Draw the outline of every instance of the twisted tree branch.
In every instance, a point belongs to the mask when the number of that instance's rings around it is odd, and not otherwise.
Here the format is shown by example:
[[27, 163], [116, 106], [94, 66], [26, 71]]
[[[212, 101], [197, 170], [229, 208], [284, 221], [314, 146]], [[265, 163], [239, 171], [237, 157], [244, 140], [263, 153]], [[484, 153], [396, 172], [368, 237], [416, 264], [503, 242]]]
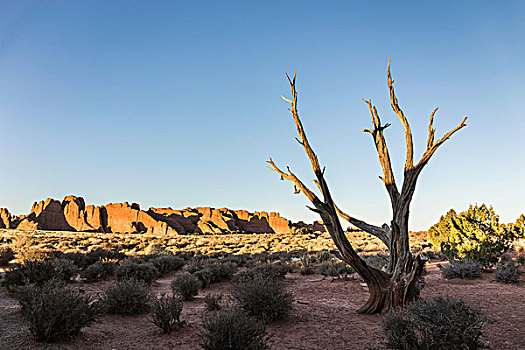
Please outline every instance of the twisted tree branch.
[[429, 126], [429, 135], [427, 143], [427, 149], [423, 155], [421, 159], [416, 166], [416, 168], [423, 168], [428, 162], [436, 150], [447, 140], [456, 132], [461, 129], [468, 125], [465, 123], [468, 117], [464, 117], [464, 118], [459, 125], [452, 130], [447, 133], [440, 139], [434, 143], [434, 138], [435, 128], [433, 128], [433, 123], [434, 115], [437, 110], [437, 107], [431, 115]]
[[363, 131], [371, 134], [374, 140], [379, 159], [384, 175], [381, 179], [384, 183], [391, 199], [392, 206], [396, 206], [400, 195], [395, 180], [392, 169], [388, 148], [384, 137], [383, 130], [391, 125], [389, 124], [381, 125], [381, 121], [376, 109], [370, 100], [363, 99], [364, 102], [368, 104], [374, 128], [373, 130], [364, 129]]
[[368, 233], [378, 238], [386, 245], [389, 250], [391, 246], [391, 232], [383, 228], [377, 226], [371, 225], [363, 221], [353, 217], [346, 213], [341, 210], [336, 206], [336, 210], [339, 216], [351, 224], [355, 226], [363, 231]]
[[[363, 221], [351, 216], [340, 209], [334, 202], [334, 206], [338, 215], [345, 220], [363, 231], [372, 235], [378, 238], [390, 249], [391, 243], [391, 231], [385, 223], [382, 227], [375, 226], [367, 223]], [[314, 180], [320, 191], [322, 191], [318, 181]]]
[[311, 201], [315, 208], [309, 208], [320, 214], [324, 224], [341, 254], [344, 260], [348, 263], [364, 278], [367, 283], [373, 281], [378, 284], [377, 279], [381, 277], [385, 279], [385, 273], [369, 266], [366, 263], [357, 253], [352, 246], [345, 234], [338, 217], [336, 206], [331, 196], [327, 183], [324, 178], [324, 168], [322, 171], [317, 156], [310, 145], [298, 114], [297, 106], [296, 73], [292, 79], [286, 75], [290, 84], [292, 95], [292, 100], [280, 96], [291, 105], [290, 110], [296, 125], [299, 138], [297, 139], [305, 151], [310, 161], [316, 177], [315, 182], [319, 188], [323, 196], [323, 202], [296, 176], [288, 168], [288, 172], [284, 172], [277, 167], [271, 158], [266, 162], [271, 165], [267, 168], [280, 174], [281, 178], [291, 181]]
[[395, 113], [396, 113], [404, 128], [405, 134], [407, 151], [405, 167], [405, 172], [413, 167], [413, 145], [411, 129], [408, 121], [403, 112], [399, 106], [398, 101], [395, 95], [390, 69], [390, 59], [389, 57], [387, 70], [389, 93], [390, 91], [391, 106]]

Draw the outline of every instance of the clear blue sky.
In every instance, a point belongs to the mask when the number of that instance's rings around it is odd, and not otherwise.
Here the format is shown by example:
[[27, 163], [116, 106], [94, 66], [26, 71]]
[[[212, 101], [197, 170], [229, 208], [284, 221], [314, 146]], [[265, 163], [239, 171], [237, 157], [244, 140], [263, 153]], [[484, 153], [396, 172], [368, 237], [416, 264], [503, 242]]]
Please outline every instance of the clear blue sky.
[[398, 98], [412, 125], [417, 158], [425, 148], [429, 113], [437, 106], [441, 107], [436, 117], [437, 135], [441, 135], [469, 115], [468, 125], [440, 148], [420, 177], [411, 212], [411, 230], [426, 229], [450, 208], [465, 210], [469, 203], [491, 203], [504, 221], [514, 221], [525, 209], [525, 163], [523, 153], [525, 146], [525, 6], [523, 1], [419, 1], [415, 2], [341, 1], [232, 2], [228, 1], [1, 1], [0, 6], [0, 207], [8, 207], [13, 213], [27, 213], [33, 201], [49, 197], [61, 199], [66, 194], [82, 195], [90, 204], [126, 201], [137, 202], [144, 206], [208, 206], [278, 211], [286, 218], [312, 220], [317, 217], [306, 209], [307, 200], [301, 195], [292, 196], [293, 187], [265, 168], [269, 155], [280, 165], [288, 165], [308, 183], [313, 177], [306, 157], [296, 142], [294, 124], [280, 95], [289, 93], [284, 73], [298, 71], [299, 107], [310, 140], [327, 171], [328, 180], [338, 204], [356, 217], [378, 224], [390, 221], [388, 196], [378, 176], [381, 172], [371, 137], [359, 131], [372, 125], [363, 98], [372, 98], [384, 122], [393, 123], [386, 133], [398, 179], [404, 163], [404, 139], [401, 125], [390, 108], [386, 80], [386, 60], [391, 57]]

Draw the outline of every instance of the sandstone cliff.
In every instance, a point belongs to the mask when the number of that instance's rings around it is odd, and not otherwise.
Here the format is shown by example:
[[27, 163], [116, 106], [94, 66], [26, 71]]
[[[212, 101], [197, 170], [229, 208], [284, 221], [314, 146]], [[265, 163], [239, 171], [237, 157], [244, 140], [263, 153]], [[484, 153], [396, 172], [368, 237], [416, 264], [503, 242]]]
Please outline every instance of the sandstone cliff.
[[5, 208], [0, 208], [0, 228], [10, 228], [11, 225], [12, 217], [9, 211]]
[[[121, 233], [181, 234], [222, 234], [234, 232], [241, 233], [290, 233], [291, 225], [288, 220], [273, 212], [257, 212], [253, 213], [243, 210], [232, 210], [225, 208], [218, 209], [207, 207], [188, 208], [180, 210], [168, 208], [151, 208], [147, 211], [141, 210], [139, 205], [135, 203], [112, 203], [101, 206], [85, 205], [83, 197], [66, 196], [62, 202], [49, 198], [44, 201], [34, 202], [30, 215], [20, 216], [15, 222], [6, 209], [0, 209], [0, 228], [14, 228], [26, 230], [91, 231]], [[313, 227], [324, 232], [324, 226], [314, 223]]]
[[165, 222], [179, 232], [189, 233], [218, 234], [228, 232], [259, 233], [286, 233], [290, 232], [290, 226], [288, 222], [285, 218], [280, 217], [278, 213], [274, 213], [258, 212], [252, 213], [242, 210], [232, 210], [225, 208], [218, 209], [206, 207], [199, 207], [197, 208], [188, 208], [181, 210], [176, 210], [169, 208], [150, 208], [148, 213], [158, 220]]

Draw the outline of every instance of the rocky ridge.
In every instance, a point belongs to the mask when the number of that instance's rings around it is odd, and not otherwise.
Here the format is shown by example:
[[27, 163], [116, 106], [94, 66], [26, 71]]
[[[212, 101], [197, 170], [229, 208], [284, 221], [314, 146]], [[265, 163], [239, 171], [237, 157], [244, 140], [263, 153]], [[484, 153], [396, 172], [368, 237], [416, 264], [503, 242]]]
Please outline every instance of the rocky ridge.
[[238, 233], [289, 233], [296, 229], [306, 228], [316, 231], [324, 231], [324, 226], [319, 222], [309, 225], [301, 222], [293, 224], [275, 212], [257, 212], [253, 213], [243, 210], [232, 210], [225, 208], [218, 209], [209, 207], [188, 208], [180, 210], [169, 208], [150, 208], [146, 211], [140, 209], [139, 203], [112, 203], [100, 206], [90, 205], [86, 206], [83, 198], [70, 195], [65, 197], [62, 202], [50, 198], [33, 204], [31, 211], [28, 215], [17, 216], [11, 215], [7, 209], [0, 207], [0, 228], [9, 228], [25, 230], [75, 231], [84, 232], [169, 234], [215, 234]]

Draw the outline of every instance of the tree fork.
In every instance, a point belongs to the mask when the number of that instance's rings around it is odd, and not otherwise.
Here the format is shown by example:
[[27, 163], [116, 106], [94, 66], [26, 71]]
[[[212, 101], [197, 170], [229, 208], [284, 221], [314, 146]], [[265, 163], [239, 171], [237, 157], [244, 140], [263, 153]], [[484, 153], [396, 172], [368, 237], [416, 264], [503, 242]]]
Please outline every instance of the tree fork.
[[[383, 173], [381, 178], [390, 197], [392, 212], [391, 226], [384, 224], [380, 227], [371, 225], [344, 212], [335, 204], [324, 176], [325, 169], [321, 170], [318, 158], [308, 140], [298, 113], [297, 104], [296, 73], [292, 79], [287, 75], [293, 99], [282, 98], [290, 104], [289, 110], [294, 120], [299, 137], [295, 139], [302, 146], [310, 161], [315, 177], [314, 181], [322, 197], [318, 196], [303, 183], [287, 166], [287, 172], [280, 170], [270, 157], [268, 168], [294, 184], [295, 194], [303, 192], [315, 208], [307, 207], [319, 214], [326, 228], [345, 262], [352, 266], [366, 283], [369, 290], [369, 299], [358, 311], [359, 313], [370, 314], [383, 312], [395, 307], [402, 307], [418, 298], [420, 289], [419, 282], [426, 260], [420, 256], [414, 257], [410, 251], [408, 224], [410, 205], [419, 175], [436, 150], [457, 131], [466, 126], [466, 116], [457, 127], [447, 133], [439, 141], [434, 141], [435, 130], [433, 123], [437, 108], [431, 113], [428, 132], [427, 148], [419, 161], [414, 166], [413, 145], [411, 129], [408, 121], [400, 107], [394, 90], [389, 61], [387, 71], [388, 85], [392, 108], [398, 117], [404, 128], [407, 149], [402, 188], [400, 193], [396, 184], [386, 141], [383, 132], [390, 124], [382, 124], [376, 108], [370, 100], [363, 100], [368, 105], [374, 129], [366, 129], [362, 131], [372, 134]], [[366, 232], [380, 239], [388, 249], [390, 253], [386, 271], [379, 270], [368, 265], [357, 253], [347, 238], [340, 222], [339, 217]]]

